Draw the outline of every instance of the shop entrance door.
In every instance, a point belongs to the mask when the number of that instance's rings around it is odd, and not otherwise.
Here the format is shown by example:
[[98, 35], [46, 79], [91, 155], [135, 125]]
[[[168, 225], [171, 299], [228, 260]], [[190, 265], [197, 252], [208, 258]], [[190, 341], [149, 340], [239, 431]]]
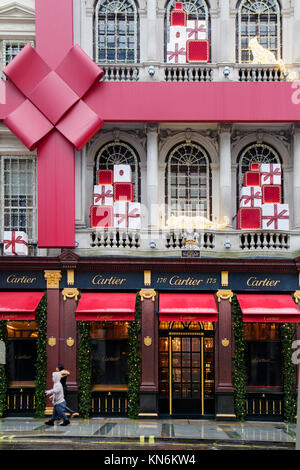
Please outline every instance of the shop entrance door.
[[[164, 332], [160, 326], [159, 351], [159, 408], [160, 414], [168, 414], [174, 416], [201, 416], [214, 414], [214, 332], [212, 324], [207, 324], [208, 329], [204, 329], [203, 324], [194, 322], [188, 324], [171, 322], [168, 324], [163, 324]], [[180, 327], [186, 331], [174, 331]], [[188, 331], [192, 327], [194, 331]]]
[[170, 414], [197, 414], [204, 415], [203, 366], [203, 336], [198, 334], [190, 335], [186, 334], [170, 333], [169, 340], [169, 346], [170, 354], [169, 358], [170, 378], [170, 394], [169, 398], [170, 408]]

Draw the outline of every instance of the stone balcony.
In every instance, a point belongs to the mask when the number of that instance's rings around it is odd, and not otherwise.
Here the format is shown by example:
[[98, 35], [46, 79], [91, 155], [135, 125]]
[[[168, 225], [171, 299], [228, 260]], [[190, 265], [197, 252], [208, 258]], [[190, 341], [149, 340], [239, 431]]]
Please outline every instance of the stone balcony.
[[300, 255], [300, 232], [260, 231], [217, 230], [194, 230], [193, 239], [197, 242], [191, 245], [187, 241], [187, 233], [181, 229], [163, 229], [158, 231], [134, 230], [107, 228], [109, 229], [81, 229], [76, 231], [76, 240], [77, 244], [76, 253], [82, 256], [109, 256], [160, 257], [228, 257], [279, 257], [292, 258]]
[[218, 64], [210, 63], [194, 65], [186, 64], [164, 64], [160, 63], [150, 64], [102, 64], [98, 64], [104, 71], [104, 81], [156, 81], [179, 82], [199, 82], [216, 81], [265, 81], [269, 82], [280, 81], [285, 81], [285, 76], [275, 65], [237, 64]]

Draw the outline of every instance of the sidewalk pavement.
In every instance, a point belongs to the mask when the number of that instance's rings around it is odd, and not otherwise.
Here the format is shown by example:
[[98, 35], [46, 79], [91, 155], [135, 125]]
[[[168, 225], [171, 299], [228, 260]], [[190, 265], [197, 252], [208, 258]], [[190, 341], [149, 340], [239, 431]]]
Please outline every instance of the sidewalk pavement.
[[0, 420], [0, 441], [4, 439], [37, 438], [45, 438], [84, 439], [114, 442], [132, 442], [144, 444], [153, 444], [167, 442], [203, 444], [250, 445], [273, 447], [294, 450], [296, 441], [296, 425], [279, 422], [269, 422], [247, 421], [243, 423], [231, 421], [177, 419], [143, 419], [133, 420], [126, 418], [96, 418], [85, 420], [78, 418], [72, 418], [70, 425], [64, 427], [57, 423], [53, 426], [44, 425], [47, 419], [21, 418], [6, 417]]

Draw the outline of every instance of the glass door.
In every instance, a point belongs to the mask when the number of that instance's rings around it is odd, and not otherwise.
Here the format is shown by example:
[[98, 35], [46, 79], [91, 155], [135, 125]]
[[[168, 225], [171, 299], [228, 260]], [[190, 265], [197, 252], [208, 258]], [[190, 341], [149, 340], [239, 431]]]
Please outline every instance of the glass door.
[[169, 339], [170, 357], [170, 372], [169, 376], [171, 380], [170, 385], [170, 414], [204, 414], [203, 374], [203, 337], [198, 335], [194, 336], [179, 335], [174, 333], [170, 335]]

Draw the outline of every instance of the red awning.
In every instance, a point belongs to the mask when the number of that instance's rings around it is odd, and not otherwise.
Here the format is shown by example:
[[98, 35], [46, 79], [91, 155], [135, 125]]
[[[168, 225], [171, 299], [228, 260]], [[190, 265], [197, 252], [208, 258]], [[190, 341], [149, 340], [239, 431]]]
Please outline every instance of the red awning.
[[83, 293], [80, 298], [76, 312], [76, 319], [79, 321], [129, 321], [134, 320], [136, 298], [136, 294], [132, 293], [96, 293], [93, 292], [89, 293]]
[[10, 291], [8, 292], [0, 292], [0, 320], [35, 320], [35, 311], [43, 296], [45, 292], [32, 292], [28, 291], [24, 292], [18, 292]]
[[202, 294], [164, 293], [159, 295], [159, 315], [160, 321], [207, 321], [214, 322], [218, 320], [218, 312], [214, 296], [213, 294]]
[[300, 311], [290, 295], [280, 294], [281, 295], [261, 294], [238, 294], [237, 297], [239, 304], [243, 313], [243, 322], [250, 322], [300, 322]]

